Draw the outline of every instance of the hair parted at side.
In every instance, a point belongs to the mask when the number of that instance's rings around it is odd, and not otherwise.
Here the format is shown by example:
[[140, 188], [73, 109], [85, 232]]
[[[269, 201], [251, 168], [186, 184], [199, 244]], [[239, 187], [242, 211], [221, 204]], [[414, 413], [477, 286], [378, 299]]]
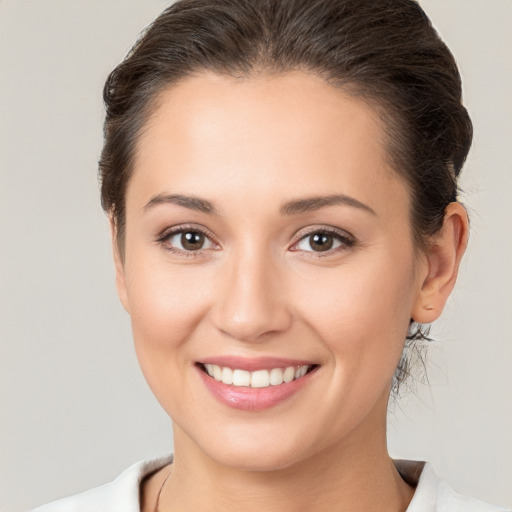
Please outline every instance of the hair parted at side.
[[[178, 0], [167, 8], [144, 32], [122, 63], [109, 75], [104, 88], [106, 115], [104, 130], [104, 145], [99, 164], [102, 206], [111, 215], [116, 227], [118, 248], [123, 255], [125, 226], [125, 193], [134, 168], [133, 162], [138, 136], [156, 107], [159, 92], [193, 73], [211, 71], [243, 79], [258, 75], [300, 70], [317, 74], [330, 84], [367, 101], [380, 115], [386, 128], [386, 148], [393, 168], [407, 183], [411, 192], [411, 220], [416, 246], [426, 251], [429, 238], [437, 233], [442, 226], [446, 206], [457, 199], [457, 180], [472, 142], [472, 123], [462, 103], [461, 80], [454, 58], [417, 2], [412, 0]], [[421, 329], [410, 333], [409, 339], [422, 338]]]

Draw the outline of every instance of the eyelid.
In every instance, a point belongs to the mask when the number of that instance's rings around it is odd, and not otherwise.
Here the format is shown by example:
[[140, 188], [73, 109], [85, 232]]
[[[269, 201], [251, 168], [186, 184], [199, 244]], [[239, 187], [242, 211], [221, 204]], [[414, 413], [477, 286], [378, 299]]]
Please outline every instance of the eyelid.
[[[216, 240], [214, 235], [206, 228], [203, 226], [195, 224], [182, 224], [174, 226], [167, 227], [157, 235], [156, 242], [163, 245], [173, 236], [180, 233], [188, 231], [194, 231], [200, 233], [206, 237], [215, 247], [213, 250], [217, 250], [220, 246]], [[170, 246], [166, 248], [170, 251], [176, 253], [183, 254], [189, 257], [203, 254], [207, 250], [212, 250], [210, 249], [201, 249], [194, 251], [185, 251], [175, 247]]]
[[309, 236], [319, 233], [338, 237], [343, 243], [342, 247], [337, 248], [323, 252], [311, 251], [303, 251], [307, 253], [311, 253], [310, 256], [319, 257], [328, 256], [333, 254], [348, 247], [352, 247], [356, 242], [355, 237], [346, 231], [332, 226], [319, 225], [317, 226], [312, 226], [299, 231], [294, 237], [290, 249], [291, 251], [299, 252], [299, 249], [293, 249], [298, 243]]
[[[332, 255], [340, 251], [353, 246], [356, 242], [355, 237], [345, 230], [331, 226], [317, 225], [302, 229], [294, 235], [290, 248], [291, 252], [301, 252], [308, 253], [308, 257], [323, 257]], [[292, 248], [301, 241], [309, 236], [320, 233], [337, 237], [341, 240], [343, 246], [323, 252], [313, 251], [304, 251]], [[174, 235], [188, 231], [195, 231], [204, 235], [215, 247], [213, 250], [218, 250], [220, 246], [212, 232], [203, 226], [195, 224], [183, 224], [174, 226], [167, 227], [157, 235], [156, 242], [162, 245]], [[212, 249], [200, 249], [196, 251], [185, 251], [176, 247], [168, 246], [166, 250], [190, 257], [199, 256]]]

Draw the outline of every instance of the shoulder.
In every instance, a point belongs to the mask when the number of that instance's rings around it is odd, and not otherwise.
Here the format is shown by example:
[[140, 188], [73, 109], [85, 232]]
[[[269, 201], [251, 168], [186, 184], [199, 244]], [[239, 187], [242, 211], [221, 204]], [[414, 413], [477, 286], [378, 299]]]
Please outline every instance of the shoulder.
[[420, 463], [409, 461], [395, 461], [395, 465], [402, 476], [408, 483], [416, 484], [416, 491], [406, 512], [511, 512], [511, 509], [496, 506], [480, 500], [459, 494], [444, 481], [437, 476], [431, 464], [427, 463]]
[[61, 499], [36, 508], [31, 512], [82, 512], [86, 510], [90, 512], [140, 512], [139, 495], [140, 483], [144, 478], [166, 465], [172, 462], [172, 455], [149, 459], [138, 462], [127, 469], [111, 482], [76, 495]]

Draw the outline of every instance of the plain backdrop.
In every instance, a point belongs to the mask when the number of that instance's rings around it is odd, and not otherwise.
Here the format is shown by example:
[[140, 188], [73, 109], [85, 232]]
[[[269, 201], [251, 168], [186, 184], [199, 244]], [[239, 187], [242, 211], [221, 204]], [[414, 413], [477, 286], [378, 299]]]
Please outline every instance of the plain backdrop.
[[[144, 26], [168, 4], [158, 0], [0, 0], [0, 510], [15, 512], [107, 482], [134, 461], [172, 450], [170, 421], [152, 396], [142, 377], [133, 352], [129, 322], [116, 297], [107, 221], [100, 208], [96, 172], [102, 140], [102, 86], [108, 72], [122, 59]], [[512, 175], [510, 152], [512, 141], [512, 30], [512, 2], [508, 0], [423, 0], [423, 6], [459, 61], [464, 81], [465, 100], [475, 124], [475, 142], [461, 182], [472, 223], [470, 247], [462, 267], [458, 287], [434, 333], [438, 342], [431, 346], [428, 364], [429, 386], [419, 385], [389, 410], [389, 443], [392, 456], [429, 460], [456, 490], [504, 505], [512, 505]]]

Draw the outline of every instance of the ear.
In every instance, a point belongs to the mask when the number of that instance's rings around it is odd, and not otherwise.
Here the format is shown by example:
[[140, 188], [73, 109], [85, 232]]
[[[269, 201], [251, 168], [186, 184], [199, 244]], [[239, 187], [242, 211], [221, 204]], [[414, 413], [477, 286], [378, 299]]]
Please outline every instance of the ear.
[[465, 209], [460, 203], [454, 202], [449, 204], [446, 209], [442, 228], [440, 232], [432, 241], [426, 258], [427, 262], [427, 269], [416, 301], [411, 316], [414, 321], [420, 323], [431, 323], [439, 317], [455, 284], [461, 259], [467, 246], [469, 227], [468, 215]]
[[125, 310], [130, 314], [127, 290], [125, 276], [125, 266], [118, 242], [117, 235], [117, 226], [114, 218], [110, 215], [110, 225], [112, 249], [116, 276], [116, 285], [118, 296]]

